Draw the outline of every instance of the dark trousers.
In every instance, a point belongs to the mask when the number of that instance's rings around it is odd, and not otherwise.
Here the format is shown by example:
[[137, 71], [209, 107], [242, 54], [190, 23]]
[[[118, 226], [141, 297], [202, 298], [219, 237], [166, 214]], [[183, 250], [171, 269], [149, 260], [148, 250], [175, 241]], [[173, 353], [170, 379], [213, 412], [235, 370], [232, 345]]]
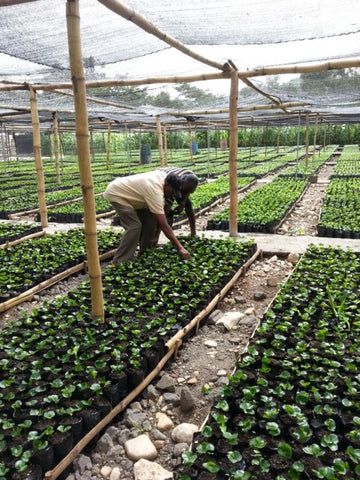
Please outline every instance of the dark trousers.
[[134, 258], [138, 243], [140, 247], [140, 253], [151, 247], [154, 237], [157, 223], [154, 215], [147, 209], [136, 210], [131, 207], [112, 202], [112, 205], [119, 217], [120, 225], [124, 228], [125, 232], [113, 259], [113, 263], [116, 264], [130, 260]]

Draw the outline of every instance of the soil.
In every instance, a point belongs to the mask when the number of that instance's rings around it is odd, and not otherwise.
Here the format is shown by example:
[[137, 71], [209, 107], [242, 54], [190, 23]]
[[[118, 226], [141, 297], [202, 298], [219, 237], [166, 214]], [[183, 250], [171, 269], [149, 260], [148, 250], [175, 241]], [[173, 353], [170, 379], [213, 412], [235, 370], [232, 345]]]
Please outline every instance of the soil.
[[[269, 236], [274, 238], [274, 243], [268, 252], [263, 252], [240, 278], [225, 298], [220, 301], [216, 308], [224, 313], [232, 310], [251, 313], [256, 321], [231, 331], [226, 331], [208, 321], [200, 328], [198, 334], [192, 337], [182, 345], [176, 358], [165, 368], [165, 372], [172, 376], [179, 385], [188, 384], [197, 407], [189, 413], [184, 414], [174, 409], [172, 413], [173, 423], [178, 424], [184, 422], [193, 423], [199, 426], [204, 422], [210, 410], [214, 398], [226, 379], [234, 370], [236, 358], [245, 351], [249, 340], [259, 321], [270, 305], [281, 285], [291, 273], [298, 258], [298, 251], [290, 252], [296, 255], [289, 257], [282, 254], [273, 255], [278, 251], [276, 243], [279, 235]], [[318, 181], [309, 185], [301, 200], [277, 232], [278, 234], [298, 237], [302, 249], [304, 240], [316, 235], [316, 225], [320, 214], [322, 201], [333, 165], [325, 164], [318, 174]], [[86, 275], [77, 275], [34, 297], [31, 302], [27, 302], [0, 315], [0, 322], [4, 323], [16, 319], [23, 310], [31, 311], [45, 300], [50, 300], [58, 295], [63, 295], [81, 281], [87, 279]], [[170, 443], [158, 451], [157, 463], [170, 470], [174, 462]], [[224, 208], [224, 203], [197, 219], [197, 231], [210, 235], [206, 230], [207, 219], [219, 209]], [[258, 188], [275, 177], [279, 173], [270, 175], [256, 183], [251, 189]], [[186, 223], [175, 233], [188, 234], [188, 227]], [[126, 477], [121, 477], [122, 480], [133, 480], [133, 472], [128, 472]], [[208, 341], [215, 341], [214, 346], [207, 346]], [[102, 220], [101, 225], [106, 226], [109, 220]], [[240, 199], [249, 191], [239, 194]], [[106, 269], [106, 263], [102, 268]]]

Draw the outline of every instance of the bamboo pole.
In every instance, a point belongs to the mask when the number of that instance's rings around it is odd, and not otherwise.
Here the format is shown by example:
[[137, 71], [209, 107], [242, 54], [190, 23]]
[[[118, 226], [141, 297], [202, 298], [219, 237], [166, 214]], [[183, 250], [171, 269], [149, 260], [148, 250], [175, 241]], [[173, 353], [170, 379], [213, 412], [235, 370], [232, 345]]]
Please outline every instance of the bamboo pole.
[[314, 131], [313, 146], [312, 159], [313, 161], [315, 157], [316, 145], [317, 136], [318, 122], [318, 118], [319, 114], [317, 112], [315, 119]]
[[309, 113], [306, 113], [306, 127], [305, 146], [305, 165], [307, 168], [308, 164], [309, 148]]
[[189, 149], [190, 159], [191, 163], [193, 163], [193, 159], [192, 144], [192, 133], [191, 124], [188, 120], [188, 129], [189, 145]]
[[100, 0], [98, 1], [117, 14], [137, 25], [142, 29], [158, 38], [173, 47], [191, 57], [205, 64], [220, 70], [229, 71], [229, 66], [227, 63], [223, 64], [216, 62], [202, 56], [191, 50], [183, 44], [158, 28], [134, 10], [118, 0]]
[[106, 166], [108, 170], [110, 167], [110, 151], [111, 133], [111, 122], [108, 122], [107, 140], [106, 157]]
[[[360, 68], [360, 57], [323, 62], [308, 64], [299, 64], [295, 66], [278, 66], [266, 67], [250, 70], [238, 71], [239, 78], [283, 74], [295, 74], [334, 70], [335, 69], [356, 68]], [[86, 82], [86, 89], [96, 88], [118, 86], [135, 86], [147, 84], [164, 83], [187, 83], [210, 80], [229, 78], [229, 72], [218, 72], [214, 73], [206, 73], [197, 75], [187, 76], [157, 77], [158, 78], [151, 77], [143, 79], [125, 80], [112, 80], [92, 81]], [[56, 89], [72, 89], [72, 84], [68, 82], [67, 83], [49, 84], [33, 84], [34, 90], [44, 90], [48, 91]], [[13, 84], [0, 87], [0, 91], [27, 90], [26, 84]]]
[[326, 148], [326, 139], [327, 129], [327, 125], [325, 122], [324, 127], [323, 143], [323, 149], [325, 152]]
[[84, 212], [84, 223], [85, 237], [91, 293], [92, 313], [92, 318], [97, 318], [104, 319], [104, 307], [102, 287], [102, 280], [97, 241], [96, 214], [93, 181], [90, 161], [88, 119], [86, 100], [86, 91], [81, 46], [79, 0], [67, 0], [66, 9], [66, 14], [70, 62], [75, 104], [76, 135], [78, 150], [78, 157], [81, 187], [83, 192]]
[[276, 150], [278, 154], [279, 152], [280, 139], [281, 131], [281, 126], [279, 126], [278, 129], [277, 135], [276, 146]]
[[167, 143], [167, 133], [166, 124], [164, 124], [163, 129], [163, 137], [164, 155], [164, 165], [167, 166], [168, 166], [168, 160]]
[[37, 177], [37, 189], [39, 202], [40, 216], [40, 221], [43, 228], [48, 226], [47, 210], [45, 198], [45, 185], [43, 165], [42, 161], [41, 152], [41, 140], [40, 135], [39, 120], [37, 108], [37, 102], [36, 93], [32, 86], [29, 87], [30, 96], [31, 116], [33, 131], [33, 145], [36, 169]]
[[231, 74], [231, 83], [229, 105], [229, 176], [230, 198], [229, 225], [229, 237], [236, 237], [238, 228], [238, 213], [237, 215], [238, 201], [237, 174], [237, 162], [238, 140], [238, 122], [237, 113], [238, 91], [238, 85], [239, 79], [236, 69]]
[[[75, 274], [83, 270], [86, 272], [88, 271], [88, 263], [89, 262], [85, 261], [80, 264], [74, 266], [46, 280], [23, 292], [17, 296], [10, 299], [4, 302], [0, 303], [0, 314], [8, 310], [13, 307], [26, 301], [30, 301], [33, 296], [37, 293], [46, 289], [70, 276]], [[99, 256], [101, 261], [106, 260], [112, 257], [115, 253], [117, 249], [111, 249], [113, 250], [104, 253]]]
[[1, 0], [0, 7], [9, 6], [17, 5], [18, 4], [26, 3], [36, 1], [38, 0]]
[[[272, 104], [260, 105], [244, 107], [238, 107], [236, 112], [242, 112], [262, 110], [270, 110], [274, 109], [294, 107], [307, 106], [309, 105], [309, 103], [303, 102], [285, 102], [280, 104]], [[184, 117], [194, 115], [208, 115], [206, 114], [214, 115], [224, 113], [229, 113], [229, 108], [225, 108], [227, 109], [206, 110], [186, 111], [164, 112], [163, 115], [171, 115], [177, 117]]]
[[7, 241], [6, 243], [2, 244], [0, 244], [0, 250], [3, 249], [17, 245], [27, 240], [43, 236], [47, 235], [46, 234], [46, 233], [43, 229], [42, 231], [36, 232], [32, 234], [27, 235], [15, 240], [11, 241]]
[[58, 117], [57, 112], [53, 112], [53, 122], [54, 142], [54, 150], [55, 160], [56, 174], [57, 184], [60, 185], [61, 183], [61, 178], [59, 164], [59, 146], [58, 125]]
[[156, 122], [158, 141], [158, 147], [160, 163], [160, 167], [164, 167], [164, 159], [163, 148], [162, 133], [162, 129], [161, 124], [160, 115], [157, 115], [156, 118]]
[[91, 430], [86, 434], [64, 458], [60, 462], [54, 469], [45, 473], [45, 480], [54, 480], [59, 477], [59, 476], [81, 452], [92, 439], [118, 415], [141, 393], [160, 372], [179, 347], [179, 342], [171, 348], [168, 351], [158, 364], [144, 379], [137, 387], [133, 390], [116, 406]]

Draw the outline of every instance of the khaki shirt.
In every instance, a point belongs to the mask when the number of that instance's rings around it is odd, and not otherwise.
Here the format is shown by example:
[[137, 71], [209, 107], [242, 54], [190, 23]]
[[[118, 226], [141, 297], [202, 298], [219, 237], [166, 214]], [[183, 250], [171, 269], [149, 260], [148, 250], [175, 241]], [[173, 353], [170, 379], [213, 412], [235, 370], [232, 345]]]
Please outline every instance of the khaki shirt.
[[104, 193], [104, 198], [109, 201], [132, 207], [136, 209], [148, 208], [152, 213], [159, 214], [164, 214], [164, 193], [163, 189], [165, 180], [167, 173], [159, 170], [117, 178], [108, 185]]

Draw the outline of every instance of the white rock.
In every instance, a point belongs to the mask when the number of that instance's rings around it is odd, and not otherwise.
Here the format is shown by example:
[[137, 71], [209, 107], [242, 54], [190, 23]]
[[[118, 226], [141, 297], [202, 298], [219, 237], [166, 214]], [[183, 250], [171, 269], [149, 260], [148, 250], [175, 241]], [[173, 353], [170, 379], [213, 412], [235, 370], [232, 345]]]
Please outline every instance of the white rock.
[[217, 322], [216, 320], [216, 325], [223, 325], [227, 330], [231, 330], [235, 327], [237, 326], [240, 321], [244, 316], [245, 315], [241, 312], [237, 311], [229, 311], [231, 312], [226, 312]]
[[171, 437], [174, 442], [177, 443], [186, 443], [190, 445], [192, 441], [193, 437], [193, 434], [198, 431], [198, 427], [194, 424], [188, 423], [182, 423], [174, 428], [174, 429], [171, 433]]
[[129, 440], [125, 442], [124, 446], [126, 455], [130, 459], [135, 461], [141, 459], [145, 459], [152, 460], [157, 457], [157, 451], [154, 445], [148, 436], [143, 434], [135, 438]]
[[247, 309], [244, 313], [247, 315], [251, 315], [255, 316], [256, 314], [255, 308], [253, 307], [251, 307]]
[[100, 473], [104, 479], [109, 479], [112, 471], [112, 467], [106, 465], [101, 468]]
[[112, 470], [109, 480], [121, 480], [121, 471], [119, 467], [114, 467]]
[[198, 383], [198, 379], [195, 377], [191, 377], [187, 382], [188, 384], [193, 385], [197, 384]]
[[213, 340], [206, 340], [204, 343], [205, 346], [212, 348], [216, 348], [217, 346], [217, 342]]
[[165, 469], [160, 465], [154, 462], [151, 462], [145, 459], [139, 459], [134, 465], [134, 474], [135, 480], [167, 480], [173, 478], [173, 474]]
[[162, 432], [172, 429], [174, 426], [173, 422], [172, 421], [166, 414], [161, 412], [157, 412], [156, 415], [157, 425], [157, 429]]
[[217, 376], [226, 376], [227, 374], [226, 370], [221, 369], [221, 371], [220, 369], [217, 373]]

